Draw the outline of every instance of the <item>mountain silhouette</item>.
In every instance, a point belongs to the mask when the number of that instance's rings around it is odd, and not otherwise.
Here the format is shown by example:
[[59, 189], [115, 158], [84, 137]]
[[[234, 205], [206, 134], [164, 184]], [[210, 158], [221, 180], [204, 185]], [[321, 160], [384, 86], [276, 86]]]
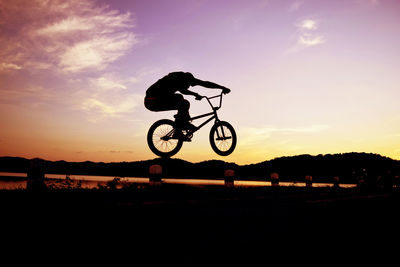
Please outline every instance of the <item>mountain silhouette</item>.
[[[356, 183], [361, 175], [375, 178], [389, 174], [395, 176], [400, 174], [400, 161], [385, 157], [378, 154], [366, 153], [357, 153], [353, 152], [351, 153], [318, 155], [314, 156], [310, 155], [302, 155], [286, 157], [280, 157], [255, 164], [239, 165], [218, 160], [212, 160], [195, 163], [190, 162], [180, 159], [162, 158], [158, 158], [150, 160], [130, 162], [113, 162], [109, 163], [88, 161], [82, 162], [52, 161], [45, 161], [46, 173], [64, 174], [130, 177], [148, 177], [148, 170], [151, 165], [156, 164], [163, 166], [163, 177], [168, 178], [204, 178], [208, 179], [223, 178], [225, 169], [231, 169], [235, 171], [235, 176], [239, 179], [268, 180], [272, 172], [278, 172], [280, 180], [285, 181], [304, 181], [304, 178], [307, 174], [313, 176], [313, 182], [332, 182], [333, 176], [340, 176], [340, 183]], [[0, 171], [7, 172], [27, 172], [29, 164], [29, 159], [17, 157], [0, 157]]]

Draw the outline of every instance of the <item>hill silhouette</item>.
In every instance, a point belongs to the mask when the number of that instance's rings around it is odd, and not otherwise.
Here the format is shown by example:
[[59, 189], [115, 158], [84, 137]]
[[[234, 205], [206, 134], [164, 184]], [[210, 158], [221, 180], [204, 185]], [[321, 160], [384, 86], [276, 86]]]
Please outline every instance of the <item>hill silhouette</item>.
[[387, 175], [389, 173], [392, 175], [399, 174], [400, 168], [400, 161], [394, 160], [390, 158], [382, 156], [378, 154], [368, 153], [353, 153], [333, 154], [319, 155], [315, 156], [307, 155], [301, 155], [289, 157], [282, 157], [256, 164], [248, 167], [244, 165], [243, 169], [247, 168], [251, 171], [255, 172], [254, 175], [256, 178], [262, 168], [266, 172], [278, 172], [281, 180], [290, 180], [299, 181], [304, 180], [305, 175], [309, 175], [313, 176], [313, 181], [318, 182], [332, 182], [332, 179], [335, 175], [340, 177], [341, 182], [346, 183], [356, 183], [358, 178], [362, 175], [369, 177], [375, 177]]
[[[216, 160], [212, 160], [195, 163], [189, 162], [181, 159], [157, 158], [152, 160], [129, 162], [113, 162], [109, 163], [88, 161], [82, 162], [52, 161], [45, 161], [46, 169], [46, 173], [70, 174], [129, 177], [147, 177], [149, 167], [154, 164], [158, 164], [163, 166], [163, 177], [170, 178], [222, 178], [226, 169], [235, 169], [236, 177], [240, 179], [247, 179], [264, 180], [269, 179], [270, 173], [275, 172], [279, 173], [281, 181], [304, 181], [305, 175], [312, 175], [314, 182], [332, 182], [333, 176], [339, 176], [341, 183], [356, 183], [360, 175], [371, 177], [383, 176], [388, 174], [393, 175], [400, 175], [400, 161], [385, 157], [378, 154], [366, 153], [352, 153], [317, 155], [318, 156], [307, 155], [302, 155], [286, 157], [280, 157], [255, 164], [243, 165]], [[27, 172], [29, 164], [29, 159], [17, 157], [0, 157], [0, 171], [7, 172]]]

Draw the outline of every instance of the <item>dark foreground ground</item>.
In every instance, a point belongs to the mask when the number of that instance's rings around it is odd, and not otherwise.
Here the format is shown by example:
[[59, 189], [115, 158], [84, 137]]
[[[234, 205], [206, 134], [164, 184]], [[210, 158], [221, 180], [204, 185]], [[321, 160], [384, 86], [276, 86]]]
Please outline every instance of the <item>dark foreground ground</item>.
[[399, 209], [400, 195], [397, 188], [391, 191], [336, 188], [271, 187], [257, 188], [193, 187], [193, 186], [164, 184], [160, 186], [139, 185], [134, 187], [116, 190], [51, 190], [40, 192], [31, 192], [24, 190], [0, 191], [1, 225], [3, 241], [17, 248], [22, 247], [50, 249], [68, 245], [70, 253], [78, 248], [127, 249], [132, 252], [136, 246], [149, 251], [171, 249], [177, 253], [184, 248], [201, 253], [210, 248], [223, 248], [244, 249], [250, 247], [274, 247], [281, 250], [300, 249], [308, 242], [312, 242], [315, 247], [324, 248], [328, 245], [336, 247], [332, 254], [352, 251], [360, 246], [390, 246], [398, 249], [400, 225]]

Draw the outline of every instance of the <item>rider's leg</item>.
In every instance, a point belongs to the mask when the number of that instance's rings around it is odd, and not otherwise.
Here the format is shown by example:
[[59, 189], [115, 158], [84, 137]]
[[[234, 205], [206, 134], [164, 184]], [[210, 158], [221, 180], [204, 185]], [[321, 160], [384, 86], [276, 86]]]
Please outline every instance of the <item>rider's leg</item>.
[[197, 128], [189, 122], [190, 120], [189, 107], [190, 109], [190, 102], [185, 99], [180, 95], [179, 96], [181, 97], [177, 97], [177, 106], [178, 112], [175, 116], [177, 125], [178, 128], [188, 130], [194, 130]]
[[182, 97], [182, 99], [179, 99], [177, 102], [177, 108], [178, 112], [176, 116], [176, 118], [181, 120], [184, 121], [189, 121], [190, 117], [189, 112], [190, 104], [191, 103]]
[[176, 120], [175, 121], [178, 129], [193, 130], [197, 128], [190, 123], [189, 124], [190, 117], [189, 110], [190, 106], [190, 102], [183, 98], [184, 97], [180, 94], [171, 95], [159, 97], [145, 97], [145, 107], [152, 111], [159, 111], [176, 110], [179, 112], [175, 116]]

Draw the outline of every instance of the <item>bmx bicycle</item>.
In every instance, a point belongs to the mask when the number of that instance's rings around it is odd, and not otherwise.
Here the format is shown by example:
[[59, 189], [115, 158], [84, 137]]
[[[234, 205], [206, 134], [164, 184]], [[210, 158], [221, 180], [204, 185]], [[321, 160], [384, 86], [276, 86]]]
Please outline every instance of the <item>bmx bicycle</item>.
[[[209, 140], [212, 148], [218, 155], [227, 156], [233, 152], [236, 146], [237, 138], [234, 128], [228, 122], [219, 120], [217, 112], [222, 106], [223, 93], [221, 91], [221, 94], [209, 97], [205, 96], [201, 98], [207, 100], [212, 110], [212, 112], [207, 113], [190, 118], [190, 122], [201, 118], [208, 117], [208, 119], [192, 130], [184, 130], [177, 129], [175, 121], [167, 119], [162, 119], [155, 122], [150, 128], [147, 135], [147, 141], [149, 147], [153, 153], [161, 157], [170, 157], [178, 153], [182, 146], [184, 141], [190, 141], [194, 133], [213, 120], [214, 120], [214, 124], [211, 128], [209, 136]], [[214, 106], [210, 100], [219, 97], [219, 106]]]

